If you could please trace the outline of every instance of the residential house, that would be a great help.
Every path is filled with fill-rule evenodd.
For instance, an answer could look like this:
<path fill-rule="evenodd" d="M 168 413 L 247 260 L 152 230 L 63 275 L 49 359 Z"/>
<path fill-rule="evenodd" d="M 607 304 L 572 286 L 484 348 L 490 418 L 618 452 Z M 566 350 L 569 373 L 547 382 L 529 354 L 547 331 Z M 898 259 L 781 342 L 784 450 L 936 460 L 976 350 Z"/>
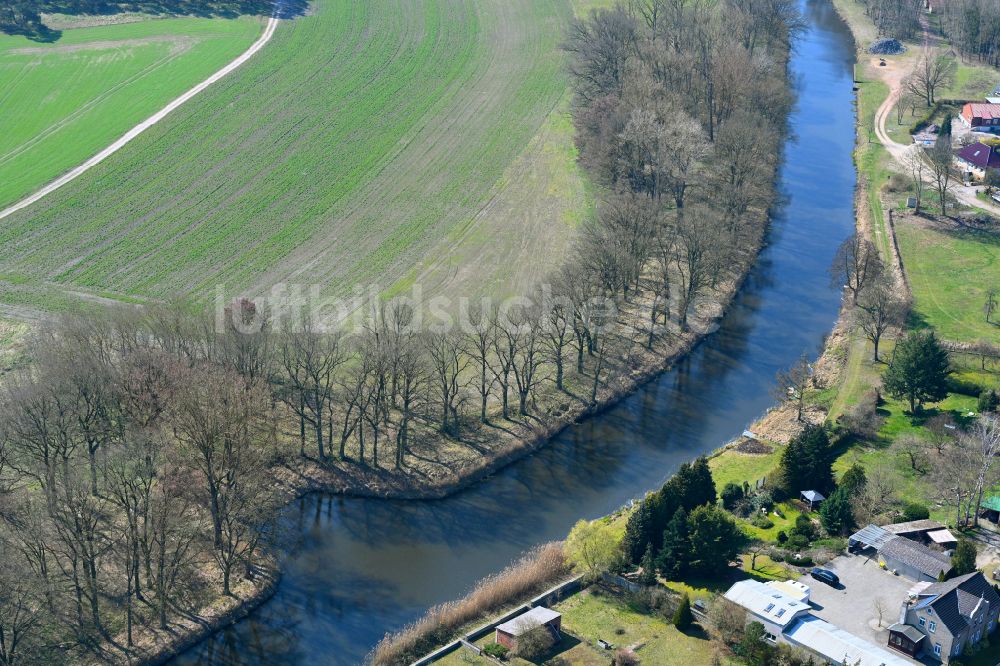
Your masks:
<path fill-rule="evenodd" d="M 561 614 L 548 608 L 538 606 L 497 626 L 495 630 L 495 641 L 511 650 L 517 650 L 517 640 L 525 634 L 539 627 L 545 627 L 553 636 L 556 641 L 560 640 L 561 622 Z"/>
<path fill-rule="evenodd" d="M 1000 127 L 1000 104 L 971 102 L 964 105 L 960 114 L 961 121 L 968 127 L 989 130 L 995 127 Z"/>
<path fill-rule="evenodd" d="M 810 606 L 783 593 L 778 587 L 752 580 L 736 582 L 726 593 L 725 598 L 747 610 L 747 622 L 759 622 L 765 627 L 765 640 L 774 643 L 785 643 L 805 650 L 821 658 L 824 662 L 840 666 L 845 663 L 860 666 L 911 666 L 910 662 L 888 651 L 812 615 Z M 807 590 L 809 586 L 799 585 Z"/>
<path fill-rule="evenodd" d="M 980 142 L 974 142 L 960 149 L 955 155 L 955 162 L 962 170 L 966 180 L 976 179 L 981 180 L 985 178 L 988 171 L 994 169 L 1000 169 L 1000 152 L 996 147 L 987 145 Z"/>
<path fill-rule="evenodd" d="M 745 580 L 735 583 L 726 593 L 724 597 L 745 609 L 748 614 L 748 622 L 755 621 L 759 622 L 765 627 L 765 637 L 772 642 L 784 642 L 783 637 L 785 630 L 797 619 L 809 614 L 810 606 L 806 603 L 799 601 L 764 583 L 752 580 Z"/>
<path fill-rule="evenodd" d="M 902 604 L 899 622 L 890 627 L 889 646 L 912 655 L 922 652 L 946 663 L 963 652 L 967 646 L 976 645 L 996 629 L 1000 610 L 1000 595 L 979 571 L 947 581 L 929 584 L 913 594 Z"/>
<path fill-rule="evenodd" d="M 941 551 L 934 550 L 916 541 L 898 536 L 884 543 L 878 551 L 879 563 L 889 570 L 916 581 L 936 581 L 951 570 L 951 564 L 950 557 Z"/>

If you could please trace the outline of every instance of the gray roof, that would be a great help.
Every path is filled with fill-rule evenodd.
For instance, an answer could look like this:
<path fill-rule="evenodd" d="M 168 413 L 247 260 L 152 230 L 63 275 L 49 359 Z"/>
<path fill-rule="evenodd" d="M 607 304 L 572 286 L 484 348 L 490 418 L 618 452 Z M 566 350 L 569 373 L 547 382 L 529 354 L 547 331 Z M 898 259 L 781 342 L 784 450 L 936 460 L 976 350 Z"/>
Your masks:
<path fill-rule="evenodd" d="M 946 572 L 951 569 L 950 558 L 943 553 L 931 549 L 919 543 L 903 537 L 897 537 L 886 542 L 878 551 L 880 558 L 890 558 L 916 569 L 925 575 L 935 578 L 939 577 L 942 571 Z"/>
<path fill-rule="evenodd" d="M 937 521 L 926 519 L 897 523 L 883 526 L 885 530 L 893 534 L 899 535 L 938 530 L 945 529 L 945 525 Z"/>
<path fill-rule="evenodd" d="M 497 626 L 496 629 L 512 636 L 516 637 L 524 634 L 538 627 L 546 624 L 560 617 L 560 613 L 544 607 L 539 606 L 533 608 L 527 612 Z"/>
<path fill-rule="evenodd" d="M 808 649 L 822 655 L 829 661 L 836 664 L 844 663 L 862 666 L 911 666 L 911 662 L 823 620 L 811 615 L 803 618 L 785 632 L 786 638 L 792 643 Z"/>
<path fill-rule="evenodd" d="M 871 524 L 854 533 L 849 538 L 849 544 L 859 543 L 865 546 L 879 550 L 890 540 L 897 538 L 895 535 L 880 527 Z"/>
<path fill-rule="evenodd" d="M 725 594 L 726 598 L 742 607 L 758 617 L 766 620 L 783 628 L 791 623 L 798 615 L 808 612 L 810 608 L 808 604 L 797 600 L 766 584 L 755 580 L 744 580 L 733 584 Z"/>
<path fill-rule="evenodd" d="M 982 601 L 993 607 L 1000 605 L 1000 595 L 979 571 L 951 579 L 951 580 L 930 585 L 920 595 L 922 600 L 917 607 L 922 608 L 930 605 L 941 620 L 953 634 L 957 634 L 967 626 L 968 620 Z"/>
<path fill-rule="evenodd" d="M 822 501 L 826 499 L 822 494 L 817 491 L 813 490 L 806 490 L 801 492 L 801 495 L 811 502 Z"/>
<path fill-rule="evenodd" d="M 896 623 L 888 627 L 888 631 L 903 635 L 914 643 L 918 643 L 926 636 L 916 628 L 910 625 Z"/>

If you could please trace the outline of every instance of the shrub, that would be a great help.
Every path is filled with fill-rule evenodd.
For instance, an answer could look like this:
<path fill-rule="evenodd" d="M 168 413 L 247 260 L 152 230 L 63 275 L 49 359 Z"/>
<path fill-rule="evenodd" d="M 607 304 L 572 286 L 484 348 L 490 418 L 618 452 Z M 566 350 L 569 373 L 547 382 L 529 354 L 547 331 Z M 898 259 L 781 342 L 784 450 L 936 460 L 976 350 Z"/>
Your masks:
<path fill-rule="evenodd" d="M 672 618 L 676 608 L 676 596 L 662 587 L 644 588 L 629 596 L 629 604 L 644 614 L 657 614 L 668 619 Z"/>
<path fill-rule="evenodd" d="M 838 419 L 839 423 L 853 436 L 860 439 L 874 439 L 882 425 L 883 418 L 878 412 L 878 405 L 880 401 L 880 394 L 875 390 L 870 390 L 863 395 L 857 404 L 853 405 L 847 412 Z"/>
<path fill-rule="evenodd" d="M 810 542 L 808 538 L 801 534 L 795 533 L 788 538 L 787 545 L 790 550 L 799 551 L 808 548 Z"/>
<path fill-rule="evenodd" d="M 539 625 L 519 636 L 517 640 L 517 647 L 515 651 L 518 657 L 530 661 L 538 661 L 547 653 L 551 650 L 555 643 L 555 639 L 550 631 L 547 627 Z"/>
<path fill-rule="evenodd" d="M 886 191 L 890 193 L 898 193 L 907 191 L 910 187 L 910 183 L 909 179 L 900 174 L 893 173 L 890 177 L 886 185 Z"/>
<path fill-rule="evenodd" d="M 506 604 L 541 590 L 568 574 L 561 543 L 555 542 L 539 546 L 499 573 L 488 577 L 479 582 L 470 594 L 462 599 L 433 607 L 421 618 L 397 632 L 386 637 L 373 649 L 370 660 L 375 666 L 411 662 L 449 639 L 456 629 Z"/>
<path fill-rule="evenodd" d="M 815 526 L 810 518 L 804 514 L 800 514 L 795 521 L 795 526 L 792 531 L 792 535 L 797 534 L 804 536 L 808 541 L 812 541 L 816 536 L 816 530 Z"/>
<path fill-rule="evenodd" d="M 751 522 L 752 525 L 760 529 L 769 529 L 773 527 L 774 523 L 765 515 L 757 513 Z"/>
<path fill-rule="evenodd" d="M 989 412 L 996 412 L 1000 403 L 1000 397 L 994 390 L 990 389 L 980 393 L 978 400 L 978 410 L 980 413 Z"/>
<path fill-rule="evenodd" d="M 768 553 L 768 557 L 774 562 L 778 563 L 786 561 L 785 555 L 782 551 L 778 550 L 773 550 Z"/>
<path fill-rule="evenodd" d="M 495 642 L 486 645 L 483 649 L 483 653 L 487 655 L 501 660 L 505 658 L 510 650 L 505 646 Z"/>
<path fill-rule="evenodd" d="M 811 555 L 807 554 L 800 554 L 796 557 L 790 557 L 787 561 L 792 564 L 796 566 L 805 567 L 810 567 L 814 565 L 814 561 Z"/>
<path fill-rule="evenodd" d="M 784 530 L 780 530 L 776 535 L 776 539 L 779 544 L 785 544 L 788 540 L 788 536 Z"/>
<path fill-rule="evenodd" d="M 770 512 L 774 505 L 774 500 L 771 492 L 767 490 L 762 490 L 755 493 L 750 497 L 750 505 L 752 510 L 758 513 L 765 512 Z"/>
<path fill-rule="evenodd" d="M 928 519 L 930 514 L 928 507 L 918 503 L 911 502 L 905 505 L 902 512 L 902 518 L 905 522 Z"/>
<path fill-rule="evenodd" d="M 726 509 L 732 511 L 736 505 L 738 501 L 744 497 L 744 492 L 742 486 L 732 482 L 728 482 L 720 494 L 723 506 Z"/>
<path fill-rule="evenodd" d="M 637 666 L 640 662 L 639 658 L 632 650 L 625 648 L 620 648 L 614 652 L 612 660 L 612 666 Z"/>

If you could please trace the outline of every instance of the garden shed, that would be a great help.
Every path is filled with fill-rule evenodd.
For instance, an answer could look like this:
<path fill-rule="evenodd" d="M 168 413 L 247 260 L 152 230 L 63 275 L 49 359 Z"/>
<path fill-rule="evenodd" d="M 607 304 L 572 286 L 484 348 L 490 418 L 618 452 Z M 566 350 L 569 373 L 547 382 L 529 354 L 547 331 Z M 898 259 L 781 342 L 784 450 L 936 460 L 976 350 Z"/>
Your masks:
<path fill-rule="evenodd" d="M 495 641 L 511 650 L 516 650 L 518 638 L 539 627 L 544 627 L 552 633 L 554 639 L 558 641 L 560 637 L 561 625 L 561 614 L 545 607 L 539 606 L 501 624 L 496 627 Z"/>

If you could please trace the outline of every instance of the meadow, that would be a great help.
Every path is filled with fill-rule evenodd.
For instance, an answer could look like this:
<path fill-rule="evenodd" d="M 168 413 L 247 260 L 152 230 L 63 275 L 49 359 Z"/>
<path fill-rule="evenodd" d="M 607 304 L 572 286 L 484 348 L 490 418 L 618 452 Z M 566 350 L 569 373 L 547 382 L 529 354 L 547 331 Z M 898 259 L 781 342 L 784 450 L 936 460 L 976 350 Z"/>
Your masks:
<path fill-rule="evenodd" d="M 237 19 L 174 18 L 66 29 L 55 43 L 38 43 L 19 36 L 0 35 L 0 162 L 0 208 L 7 206 L 84 161 L 170 101 L 239 55 L 259 36 L 262 24 L 260 19 L 249 17 Z"/>
<path fill-rule="evenodd" d="M 918 221 L 908 217 L 905 222 L 896 226 L 897 235 L 914 298 L 915 314 L 919 324 L 932 326 L 943 338 L 960 342 L 997 341 L 1000 337 L 999 323 L 987 322 L 983 308 L 988 288 L 1000 289 L 1000 234 L 995 230 L 973 228 L 959 223 Z"/>
<path fill-rule="evenodd" d="M 258 56 L 144 134 L 109 160 L 39 203 L 7 219 L 0 232 L 0 301 L 19 307 L 53 307 L 68 292 L 155 299 L 179 295 L 210 297 L 218 286 L 259 294 L 278 282 L 319 284 L 327 294 L 345 293 L 355 284 L 400 288 L 418 279 L 428 282 L 430 292 L 522 288 L 559 260 L 571 231 L 589 209 L 589 194 L 577 169 L 566 102 L 567 80 L 559 42 L 574 11 L 568 2 L 441 0 L 418 4 L 318 0 L 305 17 L 281 23 L 274 38 Z"/>

